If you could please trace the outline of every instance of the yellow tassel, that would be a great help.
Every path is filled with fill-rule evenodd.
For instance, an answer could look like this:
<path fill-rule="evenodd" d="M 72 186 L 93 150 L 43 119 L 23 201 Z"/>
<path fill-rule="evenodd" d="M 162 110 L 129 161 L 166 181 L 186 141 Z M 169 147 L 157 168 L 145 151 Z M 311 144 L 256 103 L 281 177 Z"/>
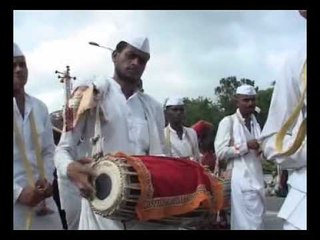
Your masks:
<path fill-rule="evenodd" d="M 306 62 L 303 67 L 302 73 L 301 76 L 305 86 L 303 92 L 299 101 L 298 104 L 289 118 L 285 123 L 276 136 L 276 140 L 275 143 L 277 152 L 281 155 L 285 156 L 289 156 L 293 154 L 298 150 L 305 138 L 306 134 L 306 118 L 303 120 L 299 128 L 298 133 L 294 141 L 294 142 L 287 150 L 283 151 L 283 140 L 289 129 L 294 123 L 297 119 L 301 110 L 302 110 L 306 93 L 307 78 L 306 69 Z"/>

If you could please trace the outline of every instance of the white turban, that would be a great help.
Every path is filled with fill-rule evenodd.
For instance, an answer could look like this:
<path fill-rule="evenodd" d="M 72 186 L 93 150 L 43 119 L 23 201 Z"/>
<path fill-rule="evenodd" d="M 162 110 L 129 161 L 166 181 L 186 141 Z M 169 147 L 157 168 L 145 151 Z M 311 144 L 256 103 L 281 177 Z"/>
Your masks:
<path fill-rule="evenodd" d="M 15 42 L 14 44 L 14 51 L 13 55 L 14 53 L 14 57 L 23 56 L 24 56 L 24 55 L 19 47 Z"/>
<path fill-rule="evenodd" d="M 183 98 L 177 97 L 171 97 L 173 98 L 168 98 L 168 99 L 165 103 L 165 107 L 172 106 L 180 105 L 184 105 Z"/>
<path fill-rule="evenodd" d="M 127 37 L 121 40 L 122 41 L 123 41 L 145 53 L 150 54 L 150 52 L 149 41 L 147 37 Z"/>
<path fill-rule="evenodd" d="M 253 86 L 249 85 L 241 85 L 243 86 L 239 86 L 236 91 L 236 94 L 247 95 L 256 95 L 256 92 Z"/>

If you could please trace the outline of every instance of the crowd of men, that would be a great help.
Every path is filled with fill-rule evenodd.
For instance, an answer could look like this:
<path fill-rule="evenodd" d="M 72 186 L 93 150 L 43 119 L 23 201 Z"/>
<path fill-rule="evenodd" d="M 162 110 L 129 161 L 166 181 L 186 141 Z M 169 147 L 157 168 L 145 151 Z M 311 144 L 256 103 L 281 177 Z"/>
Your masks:
<path fill-rule="evenodd" d="M 185 110 L 183 98 L 168 98 L 163 105 L 143 91 L 141 77 L 150 58 L 150 49 L 148 37 L 134 37 L 130 39 L 120 39 L 112 54 L 114 69 L 113 77 L 79 86 L 71 95 L 70 106 L 75 114 L 73 119 L 64 119 L 65 124 L 60 138 L 55 144 L 50 117 L 46 105 L 36 98 L 25 92 L 25 88 L 28 78 L 27 58 L 15 42 L 13 60 L 14 82 L 13 86 L 14 134 L 14 229 L 32 229 L 47 230 L 51 229 L 88 230 L 173 230 L 184 229 L 178 225 L 171 225 L 155 222 L 133 220 L 127 223 L 101 216 L 92 210 L 89 200 L 95 190 L 90 180 L 96 174 L 90 166 L 93 160 L 93 154 L 101 151 L 105 154 L 119 152 L 129 155 L 148 155 L 173 157 L 193 161 L 204 166 L 210 171 L 231 180 L 231 205 L 230 226 L 231 230 L 262 230 L 265 211 L 265 194 L 262 164 L 264 160 L 274 161 L 284 169 L 291 169 L 288 178 L 289 192 L 278 216 L 284 220 L 284 229 L 307 230 L 306 219 L 306 164 L 306 56 L 305 48 L 296 58 L 290 59 L 283 76 L 275 85 L 267 121 L 262 131 L 255 117 L 256 102 L 256 91 L 252 86 L 244 85 L 237 88 L 234 98 L 237 108 L 234 114 L 224 117 L 219 124 L 215 138 L 212 138 L 213 125 L 201 120 L 190 127 L 184 126 Z M 306 18 L 306 10 L 299 13 Z M 97 139 L 93 147 L 92 139 Z M 54 172 L 56 172 L 56 182 L 54 182 Z M 60 195 L 54 200 L 53 195 Z M 222 166 L 226 166 L 221 173 Z"/>

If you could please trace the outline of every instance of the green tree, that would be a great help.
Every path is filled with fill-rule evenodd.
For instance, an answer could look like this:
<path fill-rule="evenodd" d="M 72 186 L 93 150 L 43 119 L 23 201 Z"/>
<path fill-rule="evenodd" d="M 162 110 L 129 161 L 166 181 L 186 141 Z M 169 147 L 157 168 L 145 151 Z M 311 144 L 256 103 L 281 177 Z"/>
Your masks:
<path fill-rule="evenodd" d="M 262 129 L 264 125 L 268 116 L 269 109 L 273 91 L 273 87 L 267 89 L 258 91 L 257 94 L 257 105 L 261 110 L 262 111 L 258 114 L 257 118 L 261 126 Z"/>
<path fill-rule="evenodd" d="M 240 86 L 245 84 L 253 86 L 256 85 L 254 81 L 249 79 L 243 78 L 238 81 L 236 77 L 235 76 L 231 76 L 226 78 L 222 78 L 220 81 L 220 86 L 216 87 L 214 91 L 215 91 L 215 95 L 218 97 L 217 102 L 217 104 L 224 116 L 232 114 L 235 112 L 236 108 L 233 98 L 236 93 L 236 89 Z M 258 91 L 258 87 L 255 87 L 256 91 Z"/>
<path fill-rule="evenodd" d="M 215 139 L 216 132 L 218 125 L 220 121 L 223 117 L 224 116 L 217 104 L 214 104 L 210 99 L 202 97 L 197 97 L 199 98 L 195 99 L 184 98 L 185 109 L 186 117 L 185 121 L 185 125 L 190 127 L 198 121 L 200 120 L 204 120 L 209 122 L 213 124 L 212 140 L 213 139 Z"/>
<path fill-rule="evenodd" d="M 185 109 L 186 113 L 186 119 L 185 124 L 186 126 L 190 126 L 200 120 L 204 120 L 209 122 L 213 124 L 214 126 L 220 121 L 223 116 L 219 110 L 219 107 L 213 103 L 210 99 L 202 97 L 197 97 L 199 98 L 195 99 L 184 98 Z"/>

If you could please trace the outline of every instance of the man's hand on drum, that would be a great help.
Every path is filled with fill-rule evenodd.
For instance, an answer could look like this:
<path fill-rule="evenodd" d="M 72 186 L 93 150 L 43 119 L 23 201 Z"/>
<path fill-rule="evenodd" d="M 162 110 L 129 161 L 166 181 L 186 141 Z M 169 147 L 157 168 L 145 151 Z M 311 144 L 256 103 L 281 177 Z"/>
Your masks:
<path fill-rule="evenodd" d="M 77 161 L 74 161 L 68 165 L 67 170 L 67 174 L 71 181 L 77 186 L 80 191 L 82 197 L 87 198 L 88 198 L 93 194 L 94 190 L 94 189 L 89 180 L 89 177 L 93 177 L 95 176 L 94 172 L 90 166 L 89 165 L 93 160 L 90 158 L 84 158 Z"/>

